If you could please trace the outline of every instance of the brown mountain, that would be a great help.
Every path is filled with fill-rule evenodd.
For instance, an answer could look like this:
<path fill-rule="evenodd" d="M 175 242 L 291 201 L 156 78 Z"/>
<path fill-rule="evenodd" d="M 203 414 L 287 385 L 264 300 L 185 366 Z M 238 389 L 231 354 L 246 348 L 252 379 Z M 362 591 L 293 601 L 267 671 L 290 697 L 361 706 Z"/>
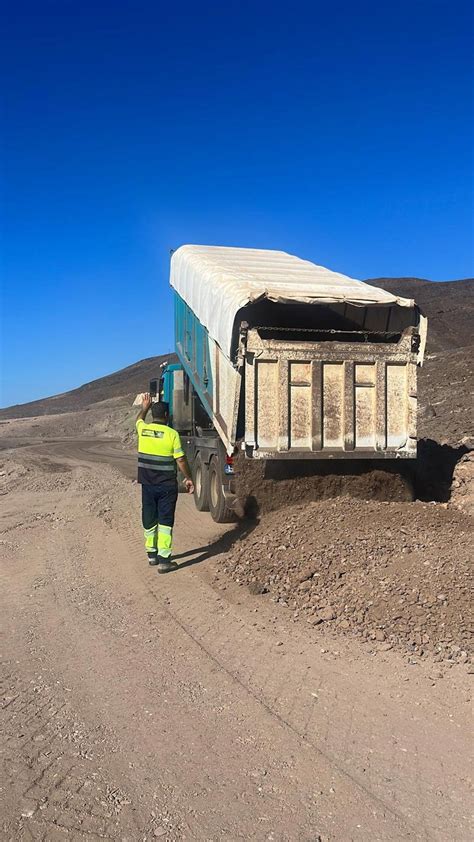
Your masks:
<path fill-rule="evenodd" d="M 55 414 L 77 411 L 111 398 L 123 397 L 128 400 L 138 393 L 146 390 L 150 380 L 158 376 L 160 371 L 160 364 L 166 361 L 174 362 L 178 359 L 172 354 L 147 358 L 111 374 L 85 384 L 75 389 L 50 397 L 6 408 L 0 410 L 0 419 L 5 419 Z"/>
<path fill-rule="evenodd" d="M 472 410 L 473 395 L 474 315 L 474 279 L 438 282 L 415 278 L 373 278 L 366 282 L 402 296 L 415 299 L 428 319 L 428 332 L 427 353 L 424 366 L 419 373 L 418 400 L 419 413 L 418 424 L 418 437 L 430 439 L 455 447 L 474 441 L 474 430 Z"/>
<path fill-rule="evenodd" d="M 464 375 L 471 370 L 471 352 L 467 350 L 473 343 L 472 325 L 474 321 L 474 279 L 438 282 L 415 278 L 373 278 L 366 282 L 402 296 L 415 299 L 429 319 L 428 340 L 428 354 L 460 351 L 451 362 L 457 368 L 461 367 Z M 158 375 L 160 365 L 164 360 L 176 361 L 174 355 L 147 358 L 114 373 L 85 384 L 76 389 L 54 396 L 0 410 L 0 419 L 38 416 L 69 412 L 84 409 L 107 399 L 121 397 L 129 399 L 146 388 L 150 379 Z"/>
<path fill-rule="evenodd" d="M 438 282 L 415 278 L 375 278 L 366 280 L 369 284 L 380 287 L 392 293 L 415 300 L 429 320 L 427 353 L 466 347 L 474 343 L 473 329 L 474 319 L 474 279 Z"/>

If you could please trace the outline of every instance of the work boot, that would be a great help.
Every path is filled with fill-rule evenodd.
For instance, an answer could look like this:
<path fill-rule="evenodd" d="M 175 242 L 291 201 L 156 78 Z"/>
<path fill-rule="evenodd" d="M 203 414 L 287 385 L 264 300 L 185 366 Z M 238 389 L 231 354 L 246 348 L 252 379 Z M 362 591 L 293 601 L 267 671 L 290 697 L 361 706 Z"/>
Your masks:
<path fill-rule="evenodd" d="M 170 572 L 178 568 L 178 564 L 169 558 L 165 558 L 158 556 L 157 558 L 158 568 L 157 572 L 161 574 Z"/>
<path fill-rule="evenodd" d="M 150 566 L 154 566 L 158 564 L 158 560 L 157 553 L 155 552 L 149 552 L 148 554 L 147 552 L 148 561 Z"/>

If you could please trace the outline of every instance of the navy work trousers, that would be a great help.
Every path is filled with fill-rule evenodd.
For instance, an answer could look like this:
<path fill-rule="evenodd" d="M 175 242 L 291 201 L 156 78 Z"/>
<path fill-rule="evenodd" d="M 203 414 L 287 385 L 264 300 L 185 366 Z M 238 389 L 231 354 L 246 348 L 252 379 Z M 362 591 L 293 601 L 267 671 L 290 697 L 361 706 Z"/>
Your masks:
<path fill-rule="evenodd" d="M 142 484 L 142 522 L 144 531 L 145 545 L 149 557 L 157 553 L 160 557 L 169 558 L 172 551 L 172 529 L 174 522 L 178 491 L 177 481 L 173 478 L 154 485 L 148 484 Z"/>

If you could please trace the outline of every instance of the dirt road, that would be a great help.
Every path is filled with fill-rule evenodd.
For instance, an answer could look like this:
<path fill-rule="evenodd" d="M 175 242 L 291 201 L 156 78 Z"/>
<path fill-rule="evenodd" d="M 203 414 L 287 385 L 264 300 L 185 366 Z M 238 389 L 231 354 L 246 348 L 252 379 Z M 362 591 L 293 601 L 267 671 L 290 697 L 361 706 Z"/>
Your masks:
<path fill-rule="evenodd" d="M 100 839 L 143 840 L 339 840 L 467 840 L 472 837 L 468 819 L 468 741 L 469 695 L 466 671 L 454 666 L 446 679 L 438 680 L 434 664 L 411 665 L 393 650 L 373 657 L 355 641 L 339 640 L 293 624 L 284 611 L 215 576 L 215 557 L 240 538 L 238 528 L 218 528 L 207 515 L 197 513 L 192 500 L 181 494 L 175 535 L 180 571 L 159 578 L 144 560 L 139 521 L 139 488 L 131 483 L 135 461 L 108 441 L 61 441 L 14 450 L 17 469 L 8 483 L 1 521 L 2 609 L 6 630 L 3 652 L 3 838 L 14 840 Z"/>

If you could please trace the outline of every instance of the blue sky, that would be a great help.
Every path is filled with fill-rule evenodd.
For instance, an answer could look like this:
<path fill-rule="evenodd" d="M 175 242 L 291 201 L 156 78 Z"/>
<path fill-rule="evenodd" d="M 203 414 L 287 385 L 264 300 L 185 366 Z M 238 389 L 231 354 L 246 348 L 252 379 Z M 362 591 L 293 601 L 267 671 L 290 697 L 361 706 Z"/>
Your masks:
<path fill-rule="evenodd" d="M 65 390 L 148 356 L 173 348 L 171 295 L 168 288 L 169 250 L 185 242 L 284 249 L 356 277 L 419 276 L 437 280 L 472 276 L 472 184 L 471 25 L 468 2 L 435 0 L 292 2 L 117 2 L 62 0 L 25 3 L 20 0 L 9 5 L 1 52 L 8 81 L 2 120 L 2 174 L 3 382 L 2 406 Z"/>

